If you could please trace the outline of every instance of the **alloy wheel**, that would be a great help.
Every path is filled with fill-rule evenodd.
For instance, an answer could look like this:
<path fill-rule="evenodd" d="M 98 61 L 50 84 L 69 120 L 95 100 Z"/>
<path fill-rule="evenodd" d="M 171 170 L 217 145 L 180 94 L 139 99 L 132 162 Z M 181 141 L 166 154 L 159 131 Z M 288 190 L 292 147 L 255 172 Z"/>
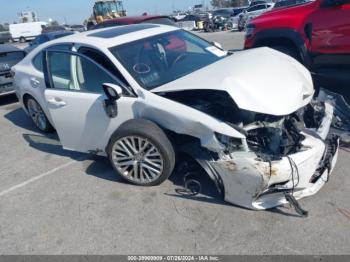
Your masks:
<path fill-rule="evenodd" d="M 112 159 L 116 168 L 123 177 L 132 182 L 143 185 L 149 184 L 156 180 L 162 175 L 164 163 L 163 157 L 156 145 L 147 139 L 137 136 L 127 136 L 121 138 L 114 143 L 112 150 Z"/>
<path fill-rule="evenodd" d="M 40 105 L 33 99 L 29 99 L 27 103 L 28 111 L 31 118 L 37 127 L 42 131 L 46 129 L 47 125 L 45 113 L 43 111 Z"/>

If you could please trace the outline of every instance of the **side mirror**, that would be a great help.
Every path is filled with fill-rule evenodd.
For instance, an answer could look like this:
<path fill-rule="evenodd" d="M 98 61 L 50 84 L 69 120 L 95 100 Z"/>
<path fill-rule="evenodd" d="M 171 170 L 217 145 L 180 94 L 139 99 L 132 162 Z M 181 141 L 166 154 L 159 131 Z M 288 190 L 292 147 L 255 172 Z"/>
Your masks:
<path fill-rule="evenodd" d="M 214 41 L 210 43 L 213 43 L 211 44 L 218 48 L 222 50 L 223 48 L 221 44 L 217 42 Z"/>
<path fill-rule="evenodd" d="M 119 99 L 122 95 L 122 90 L 120 86 L 113 84 L 108 83 L 104 83 L 102 86 L 105 93 L 109 100 L 115 101 Z"/>
<path fill-rule="evenodd" d="M 104 108 L 106 113 L 108 117 L 113 118 L 117 117 L 118 115 L 118 106 L 116 102 L 122 95 L 122 90 L 120 86 L 113 84 L 107 83 L 105 83 L 101 86 L 103 86 L 103 89 L 108 99 L 104 100 Z"/>

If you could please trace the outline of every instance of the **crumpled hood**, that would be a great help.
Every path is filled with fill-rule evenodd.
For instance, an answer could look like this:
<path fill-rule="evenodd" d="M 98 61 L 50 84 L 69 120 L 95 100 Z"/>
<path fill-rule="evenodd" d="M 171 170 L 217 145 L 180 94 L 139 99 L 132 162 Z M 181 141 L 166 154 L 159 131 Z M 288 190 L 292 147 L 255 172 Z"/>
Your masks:
<path fill-rule="evenodd" d="M 291 114 L 309 103 L 314 93 L 314 90 L 311 76 L 307 69 L 294 59 L 284 54 L 269 48 L 263 47 L 234 53 L 234 54 L 184 77 L 152 90 L 152 92 L 163 92 L 202 89 L 215 90 L 221 90 L 226 91 L 233 99 L 239 108 L 255 112 L 279 116 Z"/>

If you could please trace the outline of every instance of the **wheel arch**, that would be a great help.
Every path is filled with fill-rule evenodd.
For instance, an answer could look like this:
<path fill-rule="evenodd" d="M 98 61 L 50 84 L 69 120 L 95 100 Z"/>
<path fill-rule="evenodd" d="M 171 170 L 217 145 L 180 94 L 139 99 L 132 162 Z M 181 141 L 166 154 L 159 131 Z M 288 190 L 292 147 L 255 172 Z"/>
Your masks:
<path fill-rule="evenodd" d="M 34 97 L 28 93 L 24 93 L 22 97 L 23 104 L 26 110 L 28 110 L 27 104 L 27 100 L 30 98 L 36 99 Z"/>
<path fill-rule="evenodd" d="M 120 130 L 126 126 L 132 123 L 140 121 L 150 122 L 153 124 L 158 126 L 165 134 L 169 140 L 173 147 L 176 155 L 186 156 L 197 163 L 205 172 L 214 183 L 217 190 L 220 195 L 223 196 L 225 191 L 223 182 L 219 174 L 213 169 L 209 163 L 209 161 L 213 160 L 214 158 L 209 151 L 201 146 L 200 139 L 186 134 L 180 134 L 163 127 L 156 122 L 155 121 L 143 118 L 138 118 L 136 119 L 132 119 L 125 122 L 114 131 L 109 139 L 108 143 L 105 149 L 106 152 L 108 152 L 108 148 L 111 144 L 112 137 Z M 176 157 L 176 161 L 181 158 Z M 176 173 L 173 174 L 176 175 Z"/>
<path fill-rule="evenodd" d="M 260 47 L 265 46 L 270 47 L 278 45 L 282 45 L 290 47 L 295 49 L 298 53 L 300 60 L 307 68 L 311 68 L 312 64 L 311 65 L 311 60 L 306 47 L 305 46 L 304 41 L 301 35 L 297 31 L 287 28 L 281 28 L 279 29 L 269 29 L 260 31 L 256 33 L 252 47 Z"/>
<path fill-rule="evenodd" d="M 30 98 L 34 99 L 41 107 L 45 114 L 49 122 L 54 129 L 55 127 L 52 120 L 50 115 L 49 115 L 47 111 L 34 96 L 27 92 L 22 95 L 22 101 L 23 107 L 26 113 L 28 114 L 27 100 Z"/>

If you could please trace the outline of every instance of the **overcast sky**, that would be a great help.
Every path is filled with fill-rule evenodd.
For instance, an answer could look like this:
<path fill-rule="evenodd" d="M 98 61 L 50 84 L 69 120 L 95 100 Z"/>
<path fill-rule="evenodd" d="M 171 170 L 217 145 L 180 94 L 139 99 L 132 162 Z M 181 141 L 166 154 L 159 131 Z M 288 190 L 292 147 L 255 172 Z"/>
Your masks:
<path fill-rule="evenodd" d="M 94 0 L 0 0 L 1 7 L 0 10 L 0 23 L 8 22 L 11 23 L 17 20 L 17 14 L 21 11 L 26 11 L 28 10 L 36 12 L 41 20 L 46 21 L 50 18 L 57 20 L 62 23 L 66 21 L 69 23 L 81 23 L 91 15 Z M 151 14 L 160 13 L 167 13 L 171 12 L 173 8 L 178 9 L 186 10 L 191 6 L 205 2 L 209 4 L 209 0 L 204 1 L 202 0 L 124 0 L 124 6 L 129 15 L 140 15 L 145 12 Z"/>

